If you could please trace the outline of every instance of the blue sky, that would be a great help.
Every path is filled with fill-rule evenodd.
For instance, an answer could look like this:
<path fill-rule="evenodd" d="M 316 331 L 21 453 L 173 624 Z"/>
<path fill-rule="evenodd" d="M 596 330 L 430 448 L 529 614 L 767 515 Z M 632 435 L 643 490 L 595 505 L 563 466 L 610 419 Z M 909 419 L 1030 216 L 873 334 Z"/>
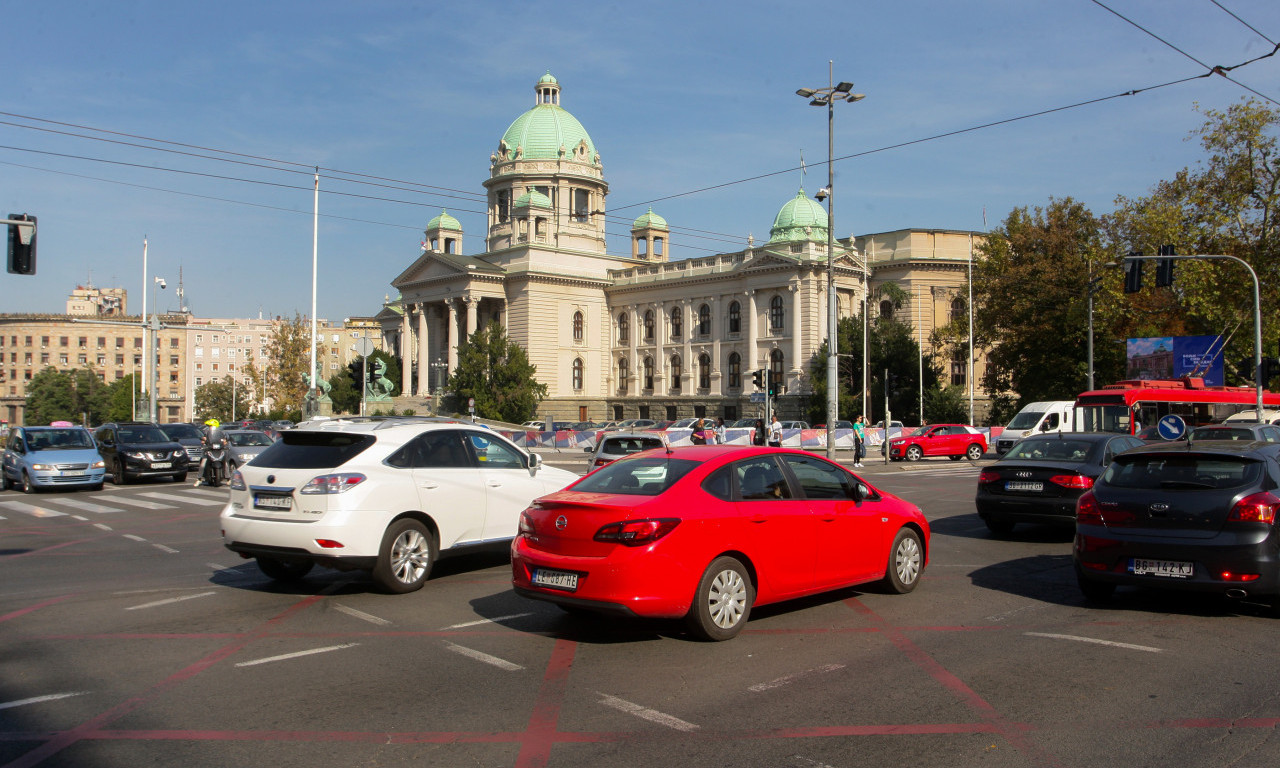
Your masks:
<path fill-rule="evenodd" d="M 1241 86 L 1215 76 L 929 141 L 918 140 L 1181 80 L 1205 72 L 1201 66 L 1090 0 L 904 0 L 898 3 L 807 2 L 465 2 L 82 2 L 0 0 L 8 31 L 0 48 L 0 200 L 7 212 L 39 216 L 38 276 L 2 275 L 4 312 L 60 312 L 76 284 L 127 287 L 133 312 L 140 308 L 143 236 L 148 238 L 151 271 L 169 281 L 159 305 L 171 309 L 180 267 L 191 311 L 208 318 L 308 314 L 311 306 L 312 166 L 381 178 L 380 187 L 321 176 L 318 315 L 330 319 L 376 314 L 393 277 L 417 258 L 425 222 L 445 208 L 465 226 L 464 252 L 481 252 L 488 157 L 511 122 L 534 103 L 533 85 L 549 69 L 563 85 L 561 104 L 583 123 L 600 152 L 609 184 L 610 251 L 629 255 L 628 222 L 651 206 L 672 225 L 672 258 L 739 250 L 749 234 L 766 241 L 774 215 L 802 184 L 799 161 L 803 150 L 809 194 L 826 183 L 826 114 L 795 95 L 796 88 L 826 85 L 828 59 L 867 99 L 836 108 L 836 156 L 859 155 L 836 164 L 835 230 L 841 236 L 910 228 L 980 230 L 998 225 L 1011 209 L 1071 196 L 1106 214 L 1117 195 L 1137 196 L 1203 157 L 1189 133 L 1204 122 L 1195 107 L 1223 109 L 1248 94 Z M 1104 0 L 1105 4 L 1206 64 L 1230 66 L 1270 51 L 1275 46 L 1209 0 Z M 1272 0 L 1217 0 L 1269 39 L 1280 40 L 1280 4 Z M 1280 100 L 1280 55 L 1233 71 L 1234 79 Z"/>

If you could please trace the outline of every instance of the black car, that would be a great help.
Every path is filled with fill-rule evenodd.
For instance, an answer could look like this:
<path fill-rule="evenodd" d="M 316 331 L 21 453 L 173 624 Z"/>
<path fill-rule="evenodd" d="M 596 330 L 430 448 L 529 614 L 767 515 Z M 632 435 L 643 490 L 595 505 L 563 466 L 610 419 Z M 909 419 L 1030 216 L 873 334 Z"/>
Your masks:
<path fill-rule="evenodd" d="M 188 455 L 183 445 L 168 438 L 154 422 L 122 422 L 104 424 L 95 430 L 94 437 L 107 469 L 107 475 L 115 485 L 124 484 L 143 477 L 168 476 L 179 482 L 185 481 L 189 465 Z"/>
<path fill-rule="evenodd" d="M 203 454 L 203 438 L 206 432 L 190 423 L 184 422 L 160 424 L 159 429 L 164 433 L 167 438 L 182 445 L 186 451 L 189 463 L 198 464 Z"/>
<path fill-rule="evenodd" d="M 1109 599 L 1118 585 L 1149 587 L 1223 595 L 1234 598 L 1261 598 L 1280 609 L 1280 537 L 1275 524 L 1280 505 L 1280 444 L 1262 442 L 1202 441 L 1198 443 L 1143 447 L 1118 456 L 1078 504 L 1073 559 L 1079 585 L 1087 600 L 1100 602 Z"/>
<path fill-rule="evenodd" d="M 1091 487 L 1117 453 L 1146 444 L 1140 438 L 1126 435 L 1090 432 L 1086 433 L 1057 433 L 1025 437 L 1013 445 L 998 461 L 982 470 L 979 477 L 975 502 L 980 517 L 992 533 L 1002 536 L 1010 533 L 1017 522 L 1075 525 L 1076 500 Z"/>

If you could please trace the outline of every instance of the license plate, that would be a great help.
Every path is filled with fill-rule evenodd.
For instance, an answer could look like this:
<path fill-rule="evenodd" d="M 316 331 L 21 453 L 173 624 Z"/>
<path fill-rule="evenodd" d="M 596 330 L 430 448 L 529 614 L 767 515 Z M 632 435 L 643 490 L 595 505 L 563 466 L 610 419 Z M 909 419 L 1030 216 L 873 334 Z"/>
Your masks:
<path fill-rule="evenodd" d="M 166 469 L 171 468 L 172 464 L 169 462 L 154 462 L 151 464 L 151 468 L 156 469 Z"/>
<path fill-rule="evenodd" d="M 1043 491 L 1043 482 L 1033 481 L 1007 481 L 1004 488 L 1009 491 L 1033 491 L 1038 492 Z"/>
<path fill-rule="evenodd" d="M 533 572 L 532 581 L 536 585 L 569 591 L 576 591 L 578 584 L 578 574 L 569 572 L 543 569 L 537 569 Z"/>
<path fill-rule="evenodd" d="M 291 509 L 292 504 L 292 500 L 291 496 L 272 496 L 260 495 L 255 497 L 254 503 L 256 508 L 287 509 Z"/>
<path fill-rule="evenodd" d="M 1171 578 L 1190 578 L 1194 572 L 1194 564 L 1190 562 L 1153 560 L 1138 558 L 1131 558 L 1130 563 L 1130 571 L 1136 575 L 1150 575 Z"/>

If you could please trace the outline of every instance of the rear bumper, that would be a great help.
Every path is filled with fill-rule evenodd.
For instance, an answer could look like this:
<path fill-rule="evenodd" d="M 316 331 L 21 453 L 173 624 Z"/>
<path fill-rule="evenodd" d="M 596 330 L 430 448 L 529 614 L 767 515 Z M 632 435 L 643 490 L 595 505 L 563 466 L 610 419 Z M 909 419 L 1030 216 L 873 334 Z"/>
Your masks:
<path fill-rule="evenodd" d="M 1225 594 L 1230 590 L 1240 590 L 1251 595 L 1280 595 L 1280 550 L 1275 535 L 1259 531 L 1252 535 L 1247 531 L 1221 533 L 1206 539 L 1164 539 L 1156 541 L 1138 541 L 1108 535 L 1106 527 L 1088 526 L 1078 529 L 1073 545 L 1073 560 L 1078 574 L 1082 579 L 1125 585 L 1208 593 Z M 1194 563 L 1193 574 L 1185 578 L 1133 574 L 1131 564 L 1134 558 Z M 1222 578 L 1224 571 L 1233 574 L 1256 574 L 1258 578 L 1248 581 Z"/>
<path fill-rule="evenodd" d="M 975 504 L 980 518 L 986 520 L 1048 524 L 1074 527 L 1075 523 L 1076 498 L 1051 497 L 1041 498 L 989 494 L 980 489 L 975 500 Z"/>
<path fill-rule="evenodd" d="M 320 555 L 299 548 L 249 544 L 242 542 L 231 541 L 225 543 L 226 548 L 246 558 L 266 557 L 283 560 L 306 560 L 321 566 L 339 570 L 372 570 L 376 564 L 377 556 L 342 556 Z"/>

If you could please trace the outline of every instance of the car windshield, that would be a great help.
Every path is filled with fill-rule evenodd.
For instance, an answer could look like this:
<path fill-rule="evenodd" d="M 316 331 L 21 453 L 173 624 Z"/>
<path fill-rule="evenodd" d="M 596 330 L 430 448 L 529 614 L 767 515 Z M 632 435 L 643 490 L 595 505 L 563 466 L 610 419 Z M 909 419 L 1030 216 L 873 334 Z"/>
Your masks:
<path fill-rule="evenodd" d="M 1216 427 L 1212 428 L 1200 428 L 1193 430 L 1190 436 L 1191 440 L 1214 440 L 1253 441 L 1261 438 L 1252 430 L 1244 428 L 1225 428 Z"/>
<path fill-rule="evenodd" d="M 682 459 L 672 459 L 665 456 L 655 456 L 622 460 L 609 464 L 584 478 L 571 487 L 572 491 L 649 496 L 656 496 L 664 492 L 697 466 L 698 462 Z"/>
<path fill-rule="evenodd" d="M 29 449 L 34 451 L 47 450 L 69 450 L 91 448 L 95 446 L 90 436 L 82 429 L 58 429 L 28 431 L 26 437 Z"/>
<path fill-rule="evenodd" d="M 262 433 L 258 432 L 231 432 L 227 436 L 231 444 L 237 446 L 270 446 L 273 442 L 269 437 Z"/>
<path fill-rule="evenodd" d="M 191 439 L 199 440 L 202 436 L 201 431 L 191 424 L 179 423 L 162 425 L 161 424 L 160 429 L 171 440 Z"/>
<path fill-rule="evenodd" d="M 601 452 L 607 454 L 631 454 L 654 448 L 659 448 L 663 446 L 662 440 L 658 438 L 642 437 L 608 437 L 601 448 Z"/>
<path fill-rule="evenodd" d="M 124 443 L 160 443 L 171 442 L 169 438 L 158 428 L 154 426 L 138 426 L 136 427 L 123 427 L 118 430 L 117 435 L 118 441 Z"/>
<path fill-rule="evenodd" d="M 282 469 L 288 468 L 297 469 L 335 468 L 344 464 L 374 444 L 375 436 L 340 432 L 294 431 L 281 432 L 281 439 L 259 454 L 253 466 Z"/>
<path fill-rule="evenodd" d="M 1088 460 L 1092 451 L 1102 443 L 1083 440 L 1045 438 L 1018 441 L 1005 455 L 1005 460 L 1031 461 L 1050 461 L 1083 462 Z"/>
<path fill-rule="evenodd" d="M 1040 420 L 1044 416 L 1044 411 L 1024 411 L 1018 413 L 1009 423 L 1005 428 L 1013 430 L 1015 429 L 1024 430 L 1033 428 Z"/>
<path fill-rule="evenodd" d="M 1263 472 L 1261 462 L 1245 457 L 1161 452 L 1117 457 L 1104 473 L 1103 482 L 1113 487 L 1139 490 L 1176 489 L 1195 490 L 1236 488 L 1258 483 Z"/>
<path fill-rule="evenodd" d="M 929 426 L 921 426 L 910 433 L 910 436 L 924 436 L 929 433 L 930 428 Z"/>

